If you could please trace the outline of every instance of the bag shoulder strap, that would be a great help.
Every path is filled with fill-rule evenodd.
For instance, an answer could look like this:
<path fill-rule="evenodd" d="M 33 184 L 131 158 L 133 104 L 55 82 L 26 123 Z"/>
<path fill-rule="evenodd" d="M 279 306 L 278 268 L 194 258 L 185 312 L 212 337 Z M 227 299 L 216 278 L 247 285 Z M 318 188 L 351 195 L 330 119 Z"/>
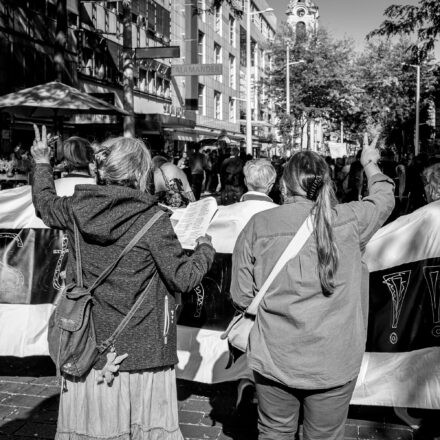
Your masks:
<path fill-rule="evenodd" d="M 251 304 L 247 308 L 245 313 L 251 315 L 256 315 L 259 305 L 267 291 L 278 274 L 288 261 L 296 257 L 296 256 L 302 248 L 310 236 L 313 231 L 313 221 L 314 217 L 313 215 L 309 215 L 286 248 L 280 257 L 266 280 L 263 284 L 257 295 L 254 298 Z"/>
<path fill-rule="evenodd" d="M 156 222 L 161 216 L 165 214 L 165 211 L 160 211 L 155 214 L 152 217 L 133 238 L 127 245 L 115 261 L 104 270 L 101 274 L 94 282 L 90 288 L 87 289 L 90 294 L 95 288 L 99 286 L 112 271 L 123 257 L 133 248 L 146 233 Z"/>
<path fill-rule="evenodd" d="M 170 186 L 167 176 L 166 176 L 164 171 L 163 170 L 161 166 L 159 169 L 161 173 L 163 179 L 166 187 L 168 191 L 170 190 Z"/>
<path fill-rule="evenodd" d="M 75 248 L 76 270 L 76 280 L 78 287 L 83 287 L 82 265 L 80 246 L 80 241 L 79 237 L 80 237 L 79 231 L 76 223 L 74 219 L 73 224 L 74 222 L 74 234 Z"/>
<path fill-rule="evenodd" d="M 147 286 L 141 294 L 127 314 L 123 319 L 110 337 L 108 338 L 98 346 L 98 350 L 102 353 L 103 352 L 113 345 L 115 341 L 125 328 L 131 319 L 140 307 L 144 300 L 155 278 L 157 278 L 158 273 L 156 269 Z"/>

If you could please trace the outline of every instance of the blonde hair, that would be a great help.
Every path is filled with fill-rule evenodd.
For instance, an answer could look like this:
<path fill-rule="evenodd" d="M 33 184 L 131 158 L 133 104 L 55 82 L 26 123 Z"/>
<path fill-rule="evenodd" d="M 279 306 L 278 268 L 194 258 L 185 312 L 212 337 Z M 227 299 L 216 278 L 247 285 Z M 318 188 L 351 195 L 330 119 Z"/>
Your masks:
<path fill-rule="evenodd" d="M 266 193 L 270 191 L 275 182 L 276 178 L 276 173 L 275 169 L 270 162 L 266 159 L 255 159 L 249 161 L 244 165 L 243 172 L 246 180 L 246 184 L 249 190 L 253 190 Z"/>
<path fill-rule="evenodd" d="M 440 199 L 440 163 L 432 165 L 427 168 L 423 171 L 423 175 L 426 183 L 425 189 L 427 194 L 431 200 L 428 201 L 435 201 Z"/>
<path fill-rule="evenodd" d="M 315 215 L 314 222 L 314 234 L 316 239 L 318 258 L 318 271 L 322 290 L 325 296 L 329 296 L 333 294 L 335 289 L 334 278 L 339 263 L 338 252 L 335 242 L 333 231 L 333 207 L 336 203 L 336 199 L 328 165 L 324 159 L 319 154 L 309 151 L 295 153 L 286 166 L 283 175 L 283 180 L 289 195 L 300 195 L 307 194 L 307 198 L 315 203 L 313 210 Z"/>
<path fill-rule="evenodd" d="M 104 151 L 104 156 L 100 170 L 102 174 L 102 178 L 106 184 L 113 185 L 120 185 L 139 189 L 142 191 L 146 191 L 148 177 L 152 166 L 152 162 L 150 153 L 143 141 L 139 139 L 133 138 L 118 137 L 106 142 L 106 147 Z"/>

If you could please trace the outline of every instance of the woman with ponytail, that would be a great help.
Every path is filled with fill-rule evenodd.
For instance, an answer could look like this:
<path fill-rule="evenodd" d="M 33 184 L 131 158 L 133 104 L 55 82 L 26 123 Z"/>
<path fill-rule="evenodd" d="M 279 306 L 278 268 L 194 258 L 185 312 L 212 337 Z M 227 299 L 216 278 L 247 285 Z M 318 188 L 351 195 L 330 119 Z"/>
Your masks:
<path fill-rule="evenodd" d="M 309 216 L 313 219 L 313 231 L 297 255 L 286 263 L 272 283 L 261 301 L 248 344 L 248 363 L 254 374 L 259 408 L 259 439 L 292 439 L 297 431 L 300 407 L 303 406 L 304 420 L 303 440 L 343 439 L 349 404 L 360 368 L 365 347 L 368 310 L 368 271 L 362 260 L 363 252 L 368 241 L 383 224 L 391 213 L 394 206 L 393 181 L 381 173 L 377 165 L 379 154 L 375 147 L 377 138 L 369 145 L 365 136 L 361 160 L 369 185 L 369 195 L 360 201 L 337 205 L 328 166 L 324 158 L 311 151 L 297 152 L 286 165 L 283 176 L 284 205 L 255 215 L 246 226 L 237 240 L 233 255 L 231 294 L 235 304 L 243 310 L 248 307 L 292 239 Z"/>

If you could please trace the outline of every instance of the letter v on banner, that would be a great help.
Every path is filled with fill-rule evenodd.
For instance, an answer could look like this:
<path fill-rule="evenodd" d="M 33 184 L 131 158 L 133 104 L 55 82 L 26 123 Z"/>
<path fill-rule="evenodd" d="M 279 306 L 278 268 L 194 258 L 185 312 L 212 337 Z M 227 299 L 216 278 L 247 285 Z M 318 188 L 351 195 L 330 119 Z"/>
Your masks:
<path fill-rule="evenodd" d="M 432 335 L 437 338 L 440 337 L 440 266 L 425 266 L 423 269 L 424 276 L 427 283 L 430 296 L 432 311 L 433 320 L 433 324 Z"/>
<path fill-rule="evenodd" d="M 383 276 L 383 282 L 389 289 L 392 299 L 392 318 L 391 329 L 397 330 L 399 320 L 406 293 L 407 291 L 411 274 L 411 269 L 406 271 L 402 271 Z M 390 335 L 390 341 L 392 344 L 396 344 L 398 340 L 398 335 L 394 330 Z"/>

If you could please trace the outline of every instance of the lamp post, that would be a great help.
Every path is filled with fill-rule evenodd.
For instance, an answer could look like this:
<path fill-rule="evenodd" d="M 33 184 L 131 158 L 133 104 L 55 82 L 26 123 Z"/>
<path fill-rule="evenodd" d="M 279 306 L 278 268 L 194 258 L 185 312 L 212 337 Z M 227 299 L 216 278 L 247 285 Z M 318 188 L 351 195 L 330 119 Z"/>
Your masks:
<path fill-rule="evenodd" d="M 268 8 L 262 11 L 251 12 L 251 0 L 247 0 L 246 23 L 246 90 L 246 136 L 246 154 L 252 154 L 252 124 L 251 113 L 252 109 L 251 104 L 251 35 L 251 15 L 256 15 L 264 13 L 273 11 L 273 8 Z"/>
<path fill-rule="evenodd" d="M 304 60 L 300 60 L 292 62 L 290 62 L 290 47 L 289 43 L 287 43 L 286 52 L 286 112 L 287 116 L 290 116 L 290 66 L 300 64 L 305 62 Z M 292 139 L 293 137 L 293 132 L 292 134 Z"/>
<path fill-rule="evenodd" d="M 411 66 L 416 68 L 417 75 L 416 84 L 416 117 L 415 138 L 415 155 L 416 157 L 419 153 L 419 140 L 420 134 L 419 136 L 420 120 L 420 84 L 421 80 L 420 75 L 420 65 L 413 65 L 415 66 Z"/>
<path fill-rule="evenodd" d="M 416 65 L 404 63 L 401 65 L 406 65 L 412 67 L 416 69 L 416 120 L 415 124 L 414 151 L 416 157 L 419 153 L 419 146 L 420 130 L 419 132 L 420 124 L 420 96 L 421 76 L 420 65 Z"/>
<path fill-rule="evenodd" d="M 290 116 L 290 66 L 305 63 L 305 61 L 301 60 L 293 62 L 289 62 L 289 50 L 287 50 L 286 59 L 287 59 L 286 70 L 286 114 Z"/>

